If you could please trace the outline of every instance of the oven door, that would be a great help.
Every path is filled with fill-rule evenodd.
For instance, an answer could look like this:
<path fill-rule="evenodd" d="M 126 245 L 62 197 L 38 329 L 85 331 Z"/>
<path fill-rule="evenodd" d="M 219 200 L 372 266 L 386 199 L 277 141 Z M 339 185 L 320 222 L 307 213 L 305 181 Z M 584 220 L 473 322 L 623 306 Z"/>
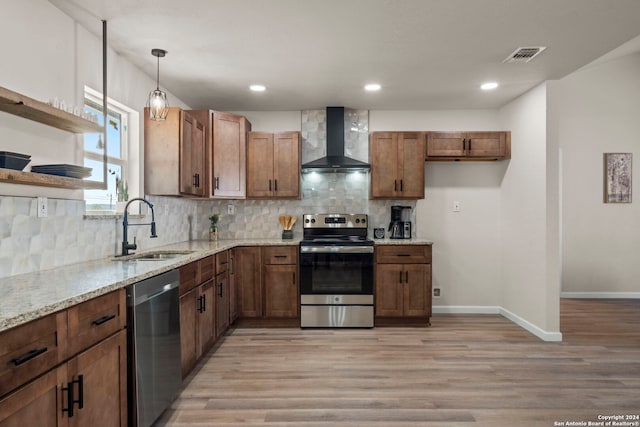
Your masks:
<path fill-rule="evenodd" d="M 373 295 L 373 246 L 302 246 L 300 253 L 300 295 Z"/>

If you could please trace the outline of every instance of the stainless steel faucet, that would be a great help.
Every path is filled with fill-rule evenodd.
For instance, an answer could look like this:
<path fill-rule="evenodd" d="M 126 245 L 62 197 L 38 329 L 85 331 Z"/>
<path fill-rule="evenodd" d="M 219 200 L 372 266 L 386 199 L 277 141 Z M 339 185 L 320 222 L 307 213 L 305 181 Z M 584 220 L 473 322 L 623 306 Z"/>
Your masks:
<path fill-rule="evenodd" d="M 154 210 L 153 205 L 144 198 L 134 198 L 129 200 L 124 209 L 123 224 L 122 256 L 129 255 L 129 250 L 136 250 L 137 247 L 134 235 L 134 241 L 132 244 L 128 243 L 127 232 L 128 226 L 151 225 L 151 238 L 157 238 L 156 229 Z M 135 201 L 140 201 L 145 203 L 149 206 L 151 210 L 152 218 L 150 223 L 144 223 L 128 224 L 128 208 L 130 204 Z"/>

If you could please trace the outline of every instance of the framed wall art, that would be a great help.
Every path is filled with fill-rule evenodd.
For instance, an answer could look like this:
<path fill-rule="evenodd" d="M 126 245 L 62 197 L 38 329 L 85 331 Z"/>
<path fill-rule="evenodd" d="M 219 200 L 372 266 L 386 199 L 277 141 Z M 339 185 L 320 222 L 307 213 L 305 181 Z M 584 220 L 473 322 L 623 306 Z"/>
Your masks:
<path fill-rule="evenodd" d="M 632 203 L 632 153 L 604 153 L 604 203 Z"/>

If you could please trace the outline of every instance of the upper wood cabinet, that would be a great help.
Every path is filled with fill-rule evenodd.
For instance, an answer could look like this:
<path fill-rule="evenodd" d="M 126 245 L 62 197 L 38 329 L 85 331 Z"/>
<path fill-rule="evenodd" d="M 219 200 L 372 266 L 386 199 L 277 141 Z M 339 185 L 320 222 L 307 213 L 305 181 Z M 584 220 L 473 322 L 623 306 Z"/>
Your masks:
<path fill-rule="evenodd" d="M 244 199 L 246 195 L 246 156 L 247 134 L 251 129 L 251 124 L 245 117 L 229 113 L 207 110 L 190 110 L 189 112 L 200 122 L 205 124 L 205 160 L 204 167 L 206 172 L 205 183 L 205 196 L 213 198 L 234 199 Z"/>
<path fill-rule="evenodd" d="M 509 159 L 511 155 L 511 137 L 510 132 L 428 132 L 427 139 L 426 160 L 500 160 Z"/>
<path fill-rule="evenodd" d="M 263 132 L 249 132 L 247 148 L 247 198 L 279 198 L 300 199 L 300 173 L 301 159 L 300 132 L 269 133 Z"/>
<path fill-rule="evenodd" d="M 148 109 L 145 108 L 144 133 L 144 158 L 145 194 L 158 195 L 183 195 L 204 196 L 205 148 L 204 123 L 197 120 L 193 115 L 173 106 L 164 121 L 157 121 L 148 119 Z"/>
<path fill-rule="evenodd" d="M 421 132 L 373 132 L 370 136 L 371 186 L 371 198 L 406 199 L 419 199 L 424 198 L 424 171 L 425 135 Z"/>

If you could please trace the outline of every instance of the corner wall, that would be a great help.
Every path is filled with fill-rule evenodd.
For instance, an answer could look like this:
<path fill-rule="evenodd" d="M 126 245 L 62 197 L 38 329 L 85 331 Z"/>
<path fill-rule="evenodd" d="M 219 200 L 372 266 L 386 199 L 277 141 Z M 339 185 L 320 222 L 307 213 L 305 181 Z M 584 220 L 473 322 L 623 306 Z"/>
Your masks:
<path fill-rule="evenodd" d="M 537 87 L 508 104 L 500 110 L 503 126 L 512 131 L 512 158 L 509 162 L 502 184 L 500 217 L 502 244 L 502 270 L 501 274 L 503 314 L 543 339 L 551 341 L 561 340 L 559 329 L 559 268 L 557 260 L 559 235 L 557 229 L 558 207 L 557 188 L 557 168 L 553 167 L 557 152 L 547 139 L 547 83 Z"/>

